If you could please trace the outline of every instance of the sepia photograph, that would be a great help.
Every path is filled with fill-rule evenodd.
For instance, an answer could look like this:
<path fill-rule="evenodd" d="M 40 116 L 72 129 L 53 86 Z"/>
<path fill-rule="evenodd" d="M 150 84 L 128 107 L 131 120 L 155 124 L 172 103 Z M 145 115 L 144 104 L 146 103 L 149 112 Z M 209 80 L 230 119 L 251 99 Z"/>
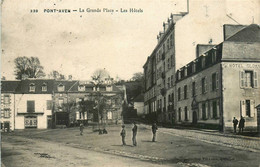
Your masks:
<path fill-rule="evenodd" d="M 1 91 L 0 130 L 1 156 L 0 167 L 260 167 L 260 0 L 19 0 L 1 0 L 0 16 L 1 42 Z"/>

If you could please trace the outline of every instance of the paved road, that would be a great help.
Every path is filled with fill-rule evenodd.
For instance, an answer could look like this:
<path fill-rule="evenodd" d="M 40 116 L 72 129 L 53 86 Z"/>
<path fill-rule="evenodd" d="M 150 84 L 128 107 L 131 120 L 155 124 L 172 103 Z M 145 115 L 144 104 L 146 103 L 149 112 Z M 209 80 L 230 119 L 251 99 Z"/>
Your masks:
<path fill-rule="evenodd" d="M 137 147 L 132 147 L 131 134 L 131 125 L 126 125 L 126 141 L 128 145 L 122 148 L 120 136 L 120 126 L 115 126 L 107 127 L 108 135 L 99 135 L 95 132 L 93 132 L 91 127 L 85 128 L 83 136 L 79 136 L 79 128 L 44 130 L 31 130 L 19 131 L 9 134 L 3 134 L 3 144 L 2 146 L 4 155 L 3 159 L 4 163 L 8 164 L 12 162 L 9 158 L 8 153 L 13 155 L 11 147 L 16 148 L 22 148 L 19 150 L 28 150 L 28 151 L 20 153 L 18 157 L 24 155 L 30 156 L 35 158 L 46 159 L 41 157 L 41 155 L 36 153 L 45 153 L 56 158 L 47 158 L 51 166 L 56 163 L 59 163 L 54 166 L 64 166 L 67 158 L 72 164 L 67 166 L 91 166 L 107 166 L 111 165 L 111 160 L 116 159 L 113 163 L 120 166 L 163 166 L 219 166 L 223 167 L 228 166 L 259 166 L 260 160 L 259 138 L 246 137 L 234 135 L 225 135 L 215 131 L 202 131 L 159 128 L 157 142 L 151 142 L 151 127 L 144 125 L 138 125 L 137 143 Z M 28 143 L 33 142 L 33 145 L 27 145 L 23 142 L 18 141 L 28 140 Z M 39 150 L 35 150 L 35 145 L 39 142 L 41 146 Z M 82 159 L 86 158 L 89 163 L 84 164 Z M 44 147 L 47 143 L 52 147 Z M 75 157 L 73 152 L 80 154 Z M 28 164 L 26 161 L 18 164 Z M 66 157 L 64 162 L 61 157 Z M 59 153 L 63 152 L 66 156 Z M 98 160 L 97 157 L 103 157 Z M 13 162 L 17 161 L 16 157 Z M 100 160 L 104 157 L 104 161 Z M 100 164 L 96 164 L 97 160 Z M 72 152 L 67 150 L 74 150 Z"/>

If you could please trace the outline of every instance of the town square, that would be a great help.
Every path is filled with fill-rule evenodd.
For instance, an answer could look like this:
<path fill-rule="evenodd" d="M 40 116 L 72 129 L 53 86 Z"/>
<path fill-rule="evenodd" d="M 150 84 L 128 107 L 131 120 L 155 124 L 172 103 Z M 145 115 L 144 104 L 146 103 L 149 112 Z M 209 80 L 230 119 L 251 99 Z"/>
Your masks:
<path fill-rule="evenodd" d="M 142 167 L 173 166 L 182 167 L 258 167 L 260 163 L 260 19 L 259 9 L 260 5 L 259 0 L 156 0 L 152 1 L 144 0 L 135 1 L 123 0 L 94 1 L 68 0 L 34 0 L 10 1 L 1 1 L 1 110 L 0 114 L 1 132 L 1 167 L 33 167 L 37 166 L 64 167 L 84 166 L 97 167 Z"/>

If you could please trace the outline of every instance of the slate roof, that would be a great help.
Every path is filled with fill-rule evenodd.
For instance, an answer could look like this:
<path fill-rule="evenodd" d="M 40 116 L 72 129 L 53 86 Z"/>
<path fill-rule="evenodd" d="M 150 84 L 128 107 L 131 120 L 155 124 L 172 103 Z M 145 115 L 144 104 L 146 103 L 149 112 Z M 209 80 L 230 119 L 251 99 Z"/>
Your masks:
<path fill-rule="evenodd" d="M 15 92 L 17 94 L 51 94 L 53 93 L 53 89 L 54 81 L 53 79 L 25 79 L 27 80 L 22 80 L 20 81 L 18 86 Z M 30 84 L 34 84 L 35 86 L 35 90 L 34 92 L 30 92 L 29 89 Z M 47 86 L 47 91 L 42 91 L 42 87 L 45 83 Z"/>
<path fill-rule="evenodd" d="M 252 24 L 239 31 L 232 36 L 225 40 L 227 41 L 248 42 L 260 42 L 260 33 L 259 29 L 260 30 L 259 26 L 255 24 Z"/>
<path fill-rule="evenodd" d="M 20 82 L 21 81 L 1 81 L 1 92 L 4 93 L 14 93 L 18 86 Z"/>

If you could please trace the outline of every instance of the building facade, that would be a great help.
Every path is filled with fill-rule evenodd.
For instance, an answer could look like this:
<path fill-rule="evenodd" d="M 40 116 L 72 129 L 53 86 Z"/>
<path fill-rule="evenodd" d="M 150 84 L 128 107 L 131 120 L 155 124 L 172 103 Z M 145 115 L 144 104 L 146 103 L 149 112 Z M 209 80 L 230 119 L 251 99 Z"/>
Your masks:
<path fill-rule="evenodd" d="M 27 79 L 20 81 L 20 82 L 15 92 L 15 113 L 14 111 L 15 119 L 15 129 L 21 129 L 34 128 L 41 129 L 52 128 L 52 106 L 53 88 L 54 80 L 42 79 Z"/>
<path fill-rule="evenodd" d="M 235 117 L 239 120 L 241 116 L 245 118 L 245 130 L 250 131 L 256 131 L 257 127 L 257 113 L 256 106 L 260 104 L 260 92 L 258 84 L 259 82 L 260 60 L 259 49 L 260 35 L 259 26 L 252 24 L 241 29 L 238 26 L 224 25 L 224 31 L 230 30 L 230 28 L 235 29 L 236 27 L 240 29 L 231 35 L 225 38 L 225 41 L 218 45 L 211 48 L 196 59 L 178 70 L 176 74 L 177 78 L 176 84 L 177 92 L 177 97 L 176 116 L 178 124 L 191 124 L 216 128 L 225 131 L 231 131 L 233 127 L 232 119 Z"/>
<path fill-rule="evenodd" d="M 19 83 L 19 81 L 4 81 L 2 82 L 1 83 L 1 111 L 0 118 L 1 126 L 1 130 L 5 132 L 13 131 L 15 127 L 15 113 L 14 115 L 15 107 L 15 91 Z"/>

